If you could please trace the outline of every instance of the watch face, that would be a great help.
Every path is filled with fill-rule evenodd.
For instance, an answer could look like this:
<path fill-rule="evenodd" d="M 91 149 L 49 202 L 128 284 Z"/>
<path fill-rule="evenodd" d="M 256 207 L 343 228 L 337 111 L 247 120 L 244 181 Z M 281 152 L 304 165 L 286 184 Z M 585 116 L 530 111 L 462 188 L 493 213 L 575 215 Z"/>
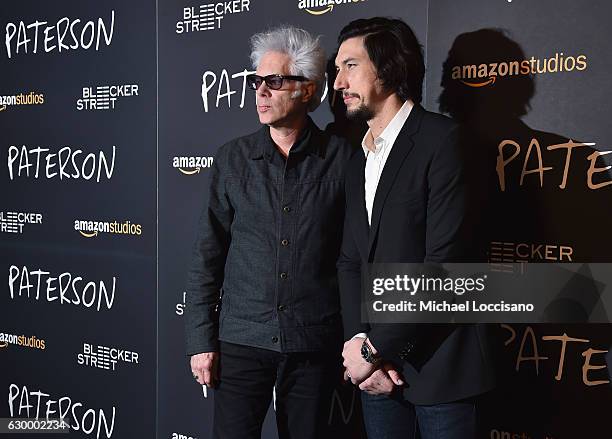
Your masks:
<path fill-rule="evenodd" d="M 366 343 L 363 343 L 361 347 L 361 354 L 363 358 L 367 361 L 369 361 L 369 357 L 370 357 L 367 347 Z"/>

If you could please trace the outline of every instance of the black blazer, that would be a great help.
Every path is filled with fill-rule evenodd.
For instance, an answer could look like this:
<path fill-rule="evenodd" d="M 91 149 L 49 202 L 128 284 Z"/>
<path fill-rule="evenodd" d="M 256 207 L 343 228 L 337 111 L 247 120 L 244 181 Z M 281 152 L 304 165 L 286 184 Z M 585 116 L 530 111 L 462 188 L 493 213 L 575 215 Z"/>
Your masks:
<path fill-rule="evenodd" d="M 458 142 L 459 127 L 447 117 L 426 111 L 419 105 L 415 105 L 398 136 L 386 162 L 377 189 L 372 211 L 371 226 L 368 226 L 365 204 L 364 181 L 365 156 L 361 152 L 355 154 L 349 163 L 345 182 L 346 210 L 342 250 L 337 266 L 338 270 L 345 336 L 346 340 L 359 332 L 367 332 L 372 343 L 384 358 L 397 364 L 402 368 L 407 384 L 404 392 L 407 399 L 416 404 L 434 404 L 452 401 L 480 394 L 494 387 L 494 378 L 488 333 L 484 325 L 365 324 L 361 322 L 360 297 L 362 267 L 369 262 L 405 263 L 465 261 L 467 225 L 467 197 L 463 174 L 464 162 Z"/>

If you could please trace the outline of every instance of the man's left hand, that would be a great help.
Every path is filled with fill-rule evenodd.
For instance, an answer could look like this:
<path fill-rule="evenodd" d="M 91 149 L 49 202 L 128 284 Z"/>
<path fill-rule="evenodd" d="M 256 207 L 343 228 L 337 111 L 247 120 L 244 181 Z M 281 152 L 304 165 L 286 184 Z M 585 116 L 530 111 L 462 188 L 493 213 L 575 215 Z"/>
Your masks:
<path fill-rule="evenodd" d="M 359 385 L 359 389 L 373 395 L 390 395 L 396 387 L 402 386 L 404 382 L 401 374 L 397 371 L 392 363 L 383 363 L 374 373 Z"/>
<path fill-rule="evenodd" d="M 384 370 L 380 369 L 376 369 L 370 376 L 359 385 L 359 389 L 373 395 L 390 395 L 393 391 L 395 386 L 393 382 L 389 376 Z"/>

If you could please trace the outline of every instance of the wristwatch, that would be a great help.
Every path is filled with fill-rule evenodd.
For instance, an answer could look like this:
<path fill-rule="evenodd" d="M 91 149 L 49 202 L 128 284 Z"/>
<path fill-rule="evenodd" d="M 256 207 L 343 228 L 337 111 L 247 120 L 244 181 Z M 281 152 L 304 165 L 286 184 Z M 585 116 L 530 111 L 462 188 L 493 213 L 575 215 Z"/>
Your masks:
<path fill-rule="evenodd" d="M 367 339 L 364 339 L 364 340 L 361 347 L 361 354 L 364 360 L 369 363 L 371 364 L 375 364 L 379 362 L 381 358 L 374 355 L 372 349 L 368 343 L 367 344 Z"/>

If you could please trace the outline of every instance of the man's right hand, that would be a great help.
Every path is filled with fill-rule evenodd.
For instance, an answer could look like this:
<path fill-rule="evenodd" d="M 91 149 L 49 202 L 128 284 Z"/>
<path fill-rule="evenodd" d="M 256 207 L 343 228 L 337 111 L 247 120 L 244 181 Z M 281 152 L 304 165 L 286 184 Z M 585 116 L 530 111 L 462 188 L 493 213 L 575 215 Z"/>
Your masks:
<path fill-rule="evenodd" d="M 191 366 L 192 374 L 199 384 L 208 386 L 209 387 L 215 387 L 219 379 L 219 372 L 218 368 L 219 356 L 219 352 L 205 352 L 191 356 L 190 364 Z"/>

